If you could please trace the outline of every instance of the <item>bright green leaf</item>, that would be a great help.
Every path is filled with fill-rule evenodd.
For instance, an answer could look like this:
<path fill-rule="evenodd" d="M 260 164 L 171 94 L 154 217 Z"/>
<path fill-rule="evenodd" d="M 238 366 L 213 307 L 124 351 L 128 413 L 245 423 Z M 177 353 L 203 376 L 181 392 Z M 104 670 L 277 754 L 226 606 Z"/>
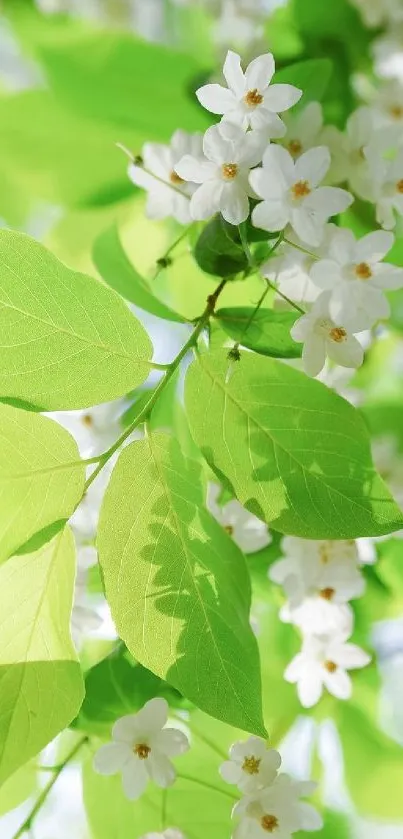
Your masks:
<path fill-rule="evenodd" d="M 36 762 L 32 760 L 27 763 L 16 771 L 1 787 L 0 792 L 0 816 L 17 807 L 28 798 L 35 793 L 38 783 L 38 776 Z"/>
<path fill-rule="evenodd" d="M 221 215 L 217 215 L 208 223 L 200 235 L 194 250 L 194 258 L 201 269 L 205 272 L 214 276 L 229 277 L 245 270 L 248 266 L 248 261 L 240 242 L 238 229 L 224 220 Z"/>
<path fill-rule="evenodd" d="M 275 357 L 288 358 L 301 357 L 301 346 L 294 342 L 289 332 L 295 322 L 297 315 L 289 312 L 278 312 L 268 309 L 259 308 L 250 324 L 250 319 L 254 311 L 253 307 L 236 307 L 234 308 L 224 308 L 217 311 L 216 316 L 221 326 L 229 336 L 242 345 L 260 354 Z"/>
<path fill-rule="evenodd" d="M 0 613 L 1 617 L 0 672 L 0 783 L 37 753 L 71 722 L 78 712 L 83 696 L 83 679 L 70 634 L 70 619 L 74 586 L 75 566 L 74 540 L 70 531 L 66 528 L 36 553 L 14 557 L 0 567 Z"/>
<path fill-rule="evenodd" d="M 151 343 L 141 324 L 135 319 L 118 295 L 93 278 L 70 270 L 40 244 L 23 234 L 0 229 L 0 395 L 26 400 L 43 409 L 64 409 L 85 407 L 121 396 L 144 381 L 150 369 L 148 361 L 152 355 Z"/>
<path fill-rule="evenodd" d="M 364 422 L 356 409 L 324 385 L 280 362 L 244 353 L 240 361 L 230 371 L 226 351 L 202 355 L 187 372 L 185 399 L 191 431 L 208 462 L 219 476 L 229 483 L 240 502 L 278 531 L 309 538 L 346 539 L 392 532 L 403 525 L 402 515 L 372 464 L 369 441 Z"/>
<path fill-rule="evenodd" d="M 84 491 L 85 467 L 80 458 L 76 443 L 66 430 L 52 420 L 32 412 L 23 411 L 5 404 L 0 404 L 0 561 L 8 557 L 36 533 L 49 525 L 71 516 Z"/>
<path fill-rule="evenodd" d="M 249 624 L 250 583 L 243 555 L 204 507 L 205 494 L 200 465 L 183 457 L 178 444 L 166 434 L 152 434 L 126 448 L 120 456 L 104 498 L 98 534 L 99 554 L 108 601 L 120 635 L 135 658 L 152 671 L 172 684 L 187 698 L 211 715 L 257 734 L 264 733 L 261 711 L 261 695 L 259 661 L 256 642 Z"/>
<path fill-rule="evenodd" d="M 299 62 L 292 64 L 277 72 L 274 78 L 274 83 L 288 84 L 292 84 L 303 91 L 303 95 L 298 104 L 304 106 L 313 101 L 322 101 L 324 97 L 333 72 L 332 62 L 328 59 L 324 58 L 318 58 Z"/>
<path fill-rule="evenodd" d="M 94 263 L 101 276 L 106 283 L 123 297 L 137 306 L 161 318 L 172 321 L 184 322 L 183 318 L 164 303 L 155 297 L 152 290 L 127 257 L 120 240 L 117 228 L 114 226 L 100 235 L 95 241 L 93 249 L 93 257 Z"/>

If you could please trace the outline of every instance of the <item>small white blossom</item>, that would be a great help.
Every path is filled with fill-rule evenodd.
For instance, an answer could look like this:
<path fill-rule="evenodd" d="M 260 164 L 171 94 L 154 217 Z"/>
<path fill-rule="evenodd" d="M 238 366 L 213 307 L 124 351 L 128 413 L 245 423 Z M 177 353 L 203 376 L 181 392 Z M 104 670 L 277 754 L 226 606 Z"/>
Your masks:
<path fill-rule="evenodd" d="M 239 5 L 239 0 L 223 0 L 220 10 L 220 16 L 213 26 L 212 35 L 214 40 L 217 44 L 228 46 L 229 43 L 242 49 L 250 47 L 250 45 L 259 40 L 263 33 L 263 27 L 256 10 L 243 4 Z"/>
<path fill-rule="evenodd" d="M 321 104 L 318 102 L 310 102 L 307 106 L 295 114 L 291 113 L 284 116 L 284 120 L 286 127 L 286 135 L 281 139 L 281 143 L 289 152 L 295 160 L 311 148 L 321 146 L 322 144 L 323 120 L 323 113 Z"/>
<path fill-rule="evenodd" d="M 218 502 L 221 489 L 219 485 L 210 483 L 208 487 L 207 498 L 207 507 L 214 517 L 243 552 L 247 554 L 256 552 L 271 544 L 272 538 L 267 525 L 243 507 L 235 498 L 222 506 Z"/>
<path fill-rule="evenodd" d="M 299 830 L 314 831 L 321 829 L 323 825 L 322 818 L 312 805 L 299 800 L 301 796 L 310 795 L 316 788 L 316 783 L 311 782 L 295 781 L 285 774 L 281 774 L 274 781 L 272 785 L 251 796 L 246 796 L 233 808 L 233 816 L 240 818 L 240 822 L 234 830 L 232 839 L 267 839 L 268 833 L 277 839 L 290 839 L 291 835 Z"/>
<path fill-rule="evenodd" d="M 403 111 L 403 84 L 397 80 L 391 80 L 383 83 L 379 88 L 372 104 L 375 114 L 379 119 L 379 124 L 398 129 L 396 136 L 396 141 L 402 143 Z"/>
<path fill-rule="evenodd" d="M 328 258 L 320 260 L 313 264 L 310 273 L 311 279 L 319 289 L 330 290 L 329 310 L 332 320 L 343 323 L 347 319 L 354 319 L 355 331 L 360 331 L 371 327 L 377 320 L 389 318 L 391 306 L 382 291 L 396 289 L 403 287 L 403 269 L 381 262 L 393 245 L 394 239 L 393 234 L 378 230 L 367 235 L 357 241 L 351 230 L 339 228 L 329 245 Z"/>
<path fill-rule="evenodd" d="M 377 27 L 387 23 L 396 23 L 403 20 L 403 8 L 400 0 L 349 0 L 361 13 L 364 21 L 368 27 Z"/>
<path fill-rule="evenodd" d="M 227 89 L 218 84 L 209 84 L 197 89 L 196 94 L 200 102 L 207 110 L 241 126 L 245 129 L 249 126 L 254 129 L 264 129 L 270 132 L 270 137 L 277 137 L 285 133 L 284 124 L 278 115 L 293 106 L 301 98 L 302 92 L 290 84 L 278 84 L 270 85 L 275 69 L 274 57 L 269 53 L 255 58 L 243 73 L 240 56 L 229 50 L 222 70 L 228 86 Z"/>
<path fill-rule="evenodd" d="M 403 83 L 403 22 L 399 26 L 395 26 L 380 37 L 375 39 L 372 43 L 372 52 L 374 59 L 374 67 L 376 75 L 382 78 L 387 78 L 396 79 Z"/>
<path fill-rule="evenodd" d="M 147 191 L 146 215 L 150 218 L 156 220 L 172 217 L 182 224 L 188 224 L 191 220 L 189 205 L 189 200 L 195 188 L 194 184 L 186 182 L 178 175 L 177 164 L 185 154 L 197 156 L 201 153 L 202 134 L 188 134 L 181 130 L 177 130 L 172 137 L 169 145 L 153 143 L 146 143 L 142 150 L 143 165 L 130 164 L 128 170 L 129 176 L 133 183 Z"/>
<path fill-rule="evenodd" d="M 395 136 L 391 134 L 390 128 L 385 129 L 377 122 L 375 110 L 363 105 L 352 113 L 346 123 L 346 129 L 344 133 L 333 126 L 325 126 L 322 139 L 331 152 L 331 165 L 328 175 L 330 182 L 334 183 L 347 182 L 353 193 L 364 200 L 371 200 L 373 176 L 371 170 L 370 162 L 381 158 L 395 143 Z"/>
<path fill-rule="evenodd" d="M 331 318 L 329 310 L 330 292 L 323 292 L 316 300 L 309 313 L 304 315 L 296 321 L 291 330 L 291 334 L 295 341 L 304 343 L 302 355 L 304 369 L 310 376 L 316 376 L 321 372 L 327 356 L 333 361 L 341 366 L 354 368 L 358 368 L 363 362 L 364 352 L 360 343 L 349 330 L 347 323 L 343 324 L 334 322 Z"/>
<path fill-rule="evenodd" d="M 352 684 L 347 670 L 364 667 L 370 662 L 370 656 L 355 644 L 346 643 L 350 633 L 344 632 L 337 637 L 319 636 L 308 636 L 304 638 L 301 652 L 291 661 L 286 670 L 284 676 L 288 682 L 297 684 L 297 691 L 302 706 L 308 708 L 314 706 L 320 700 L 324 688 L 338 699 L 350 699 L 352 692 Z"/>
<path fill-rule="evenodd" d="M 87 458 L 104 452 L 115 442 L 122 430 L 121 423 L 121 416 L 127 404 L 123 399 L 107 403 L 80 410 L 50 412 L 46 414 L 60 424 L 70 432 L 76 441 L 82 457 Z"/>
<path fill-rule="evenodd" d="M 194 220 L 207 219 L 220 211 L 225 220 L 237 226 L 249 216 L 249 195 L 253 195 L 248 179 L 250 169 L 262 159 L 263 143 L 260 133 L 251 131 L 245 135 L 239 128 L 231 132 L 232 139 L 224 137 L 217 126 L 212 126 L 206 132 L 203 139 L 203 148 L 204 156 L 185 155 L 177 164 L 177 171 L 182 178 L 199 184 L 190 201 L 190 213 Z"/>
<path fill-rule="evenodd" d="M 376 217 L 379 224 L 387 230 L 391 230 L 396 226 L 397 220 L 397 216 L 403 216 L 403 150 L 401 150 L 395 159 L 386 161 L 381 159 L 376 163 L 372 160 L 372 182 L 371 199 L 376 205 Z"/>
<path fill-rule="evenodd" d="M 305 304 L 314 302 L 320 294 L 320 289 L 311 281 L 310 272 L 317 259 L 325 257 L 328 253 L 329 247 L 335 233 L 339 228 L 335 225 L 330 223 L 326 225 L 322 243 L 317 247 L 310 247 L 308 252 L 301 239 L 291 230 L 285 229 L 285 235 L 288 241 L 282 242 L 276 252 L 275 256 L 270 258 L 261 268 L 261 273 L 277 285 L 278 289 L 289 297 L 292 301 Z M 284 307 L 286 304 L 280 296 L 276 301 L 276 306 Z"/>
<path fill-rule="evenodd" d="M 255 207 L 252 214 L 252 221 L 255 226 L 270 231 L 281 231 L 289 224 L 303 242 L 317 247 L 323 239 L 326 223 L 330 217 L 343 211 L 352 203 L 353 197 L 343 189 L 333 187 L 319 186 L 330 166 L 330 154 L 327 148 L 321 147 L 311 149 L 300 156 L 295 163 L 288 151 L 280 146 L 269 145 L 263 157 L 263 166 L 253 170 L 250 174 L 250 182 L 257 195 L 264 200 Z"/>
<path fill-rule="evenodd" d="M 275 750 L 267 747 L 265 741 L 258 737 L 252 736 L 245 741 L 239 741 L 231 746 L 229 753 L 230 760 L 224 762 L 220 767 L 220 774 L 227 783 L 236 785 L 243 793 L 250 794 L 264 787 L 268 786 L 274 781 L 281 763 L 280 754 Z"/>
<path fill-rule="evenodd" d="M 150 779 L 159 787 L 166 788 L 175 783 L 176 771 L 170 759 L 188 751 L 189 743 L 185 734 L 175 728 L 165 728 L 168 716 L 168 705 L 165 699 L 155 698 L 146 703 L 137 714 L 122 717 L 114 725 L 112 731 L 112 743 L 102 746 L 94 755 L 94 770 L 103 775 L 113 775 L 121 771 L 124 793 L 131 800 L 135 800 L 142 795 Z"/>

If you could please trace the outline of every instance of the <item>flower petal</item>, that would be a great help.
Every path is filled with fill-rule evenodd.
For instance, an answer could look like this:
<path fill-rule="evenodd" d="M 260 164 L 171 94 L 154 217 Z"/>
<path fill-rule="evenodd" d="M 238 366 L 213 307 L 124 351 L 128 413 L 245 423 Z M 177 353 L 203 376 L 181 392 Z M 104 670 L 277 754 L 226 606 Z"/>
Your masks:
<path fill-rule="evenodd" d="M 316 189 L 307 198 L 305 203 L 309 208 L 321 213 L 324 218 L 328 218 L 339 213 L 343 212 L 353 203 L 354 199 L 352 195 L 347 191 L 337 187 L 328 187 L 324 186 Z"/>
<path fill-rule="evenodd" d="M 312 333 L 306 338 L 306 340 L 303 347 L 302 358 L 304 370 L 309 375 L 313 377 L 317 376 L 323 368 L 326 358 L 326 347 L 325 340 L 319 335 Z"/>
<path fill-rule="evenodd" d="M 264 95 L 264 107 L 268 110 L 274 113 L 280 113 L 287 110 L 297 103 L 301 97 L 303 92 L 294 86 L 289 84 L 275 84 L 270 86 Z"/>
<path fill-rule="evenodd" d="M 323 821 L 322 817 L 316 809 L 311 805 L 305 802 L 298 802 L 298 815 L 300 818 L 300 829 L 307 831 L 314 831 L 322 829 L 323 825 Z"/>
<path fill-rule="evenodd" d="M 312 668 L 298 680 L 297 687 L 298 696 L 303 707 L 308 708 L 312 707 L 318 703 L 322 695 L 323 689 L 323 682 L 318 672 L 315 672 Z"/>
<path fill-rule="evenodd" d="M 142 761 L 134 758 L 124 766 L 122 773 L 122 781 L 124 793 L 129 800 L 136 800 L 143 794 L 148 782 L 148 777 L 145 765 L 146 761 Z"/>
<path fill-rule="evenodd" d="M 180 177 L 187 181 L 200 184 L 214 177 L 217 170 L 216 165 L 203 157 L 197 158 L 190 155 L 186 155 L 175 165 L 175 170 Z"/>
<path fill-rule="evenodd" d="M 125 764 L 132 759 L 132 753 L 128 745 L 120 743 L 110 743 L 100 747 L 94 756 L 93 761 L 94 770 L 101 775 L 112 775 L 122 770 Z"/>
<path fill-rule="evenodd" d="M 132 714 L 130 715 L 125 715 L 116 721 L 112 729 L 112 737 L 114 741 L 128 744 L 132 746 L 139 732 L 138 718 L 138 714 Z"/>
<path fill-rule="evenodd" d="M 238 784 L 242 777 L 242 770 L 241 766 L 233 761 L 228 760 L 221 764 L 219 768 L 219 772 L 224 781 L 230 784 Z"/>
<path fill-rule="evenodd" d="M 147 702 L 137 715 L 137 722 L 140 733 L 145 737 L 150 737 L 159 732 L 166 724 L 168 716 L 168 704 L 166 700 L 162 698 L 156 697 Z"/>
<path fill-rule="evenodd" d="M 373 266 L 373 275 L 371 279 L 372 285 L 379 288 L 391 290 L 397 290 L 403 286 L 403 269 L 399 267 L 385 263 L 381 263 Z"/>
<path fill-rule="evenodd" d="M 364 355 L 364 351 L 358 340 L 352 335 L 348 335 L 346 339 L 340 343 L 330 340 L 326 341 L 326 347 L 329 358 L 340 365 L 349 368 L 358 368 L 363 363 Z"/>
<path fill-rule="evenodd" d="M 284 678 L 287 682 L 294 683 L 300 678 L 304 671 L 306 658 L 299 652 L 292 660 L 288 665 L 284 673 Z"/>
<path fill-rule="evenodd" d="M 152 746 L 169 757 L 174 757 L 184 753 L 190 748 L 189 741 L 185 733 L 175 728 L 165 728 L 153 739 Z"/>
<path fill-rule="evenodd" d="M 353 669 L 366 666 L 371 660 L 371 656 L 357 645 L 349 643 L 338 646 L 334 645 L 333 644 L 330 653 L 335 663 L 344 668 L 349 669 Z"/>
<path fill-rule="evenodd" d="M 146 768 L 153 781 L 161 788 L 166 788 L 170 786 L 175 782 L 176 776 L 176 771 L 174 766 L 166 756 L 159 753 L 153 753 L 152 750 L 146 762 L 147 764 Z"/>
<path fill-rule="evenodd" d="M 310 149 L 299 157 L 295 164 L 295 181 L 308 181 L 311 187 L 316 187 L 324 178 L 330 166 L 331 160 L 329 149 L 324 146 Z"/>
<path fill-rule="evenodd" d="M 245 77 L 241 67 L 241 60 L 239 55 L 229 49 L 224 63 L 223 72 L 225 78 L 229 89 L 235 94 L 237 98 L 241 98 L 245 91 L 246 84 L 245 81 Z"/>
<path fill-rule="evenodd" d="M 246 193 L 239 184 L 235 181 L 231 184 L 224 184 L 222 189 L 220 201 L 220 210 L 224 219 L 231 224 L 236 225 L 240 224 L 247 219 L 249 212 L 249 200 Z"/>
<path fill-rule="evenodd" d="M 278 231 L 283 229 L 287 225 L 289 220 L 288 209 L 285 204 L 279 201 L 263 201 L 255 207 L 252 213 L 252 222 L 255 227 L 270 231 Z"/>
<path fill-rule="evenodd" d="M 211 218 L 220 209 L 220 202 L 223 186 L 223 182 L 218 180 L 209 180 L 204 183 L 196 190 L 191 199 L 190 208 L 191 215 L 194 220 L 203 220 Z"/>
<path fill-rule="evenodd" d="M 381 261 L 391 249 L 393 246 L 395 236 L 391 233 L 383 230 L 377 230 L 368 234 L 358 241 L 356 247 L 356 257 L 357 263 L 364 262 L 375 263 Z"/>
<path fill-rule="evenodd" d="M 196 95 L 201 105 L 207 110 L 215 114 L 221 115 L 236 108 L 237 101 L 232 91 L 225 88 L 218 84 L 209 84 L 204 86 L 203 86 L 196 91 Z"/>
<path fill-rule="evenodd" d="M 302 241 L 305 244 L 316 247 L 320 245 L 324 235 L 324 230 L 325 218 L 319 214 L 311 212 L 305 200 L 300 206 L 291 211 L 291 224 L 294 230 Z"/>
<path fill-rule="evenodd" d="M 351 680 L 348 674 L 345 670 L 338 668 L 333 674 L 324 669 L 323 681 L 328 691 L 334 696 L 339 699 L 345 700 L 350 698 L 352 694 L 352 685 Z"/>
<path fill-rule="evenodd" d="M 271 53 L 267 53 L 258 57 L 251 61 L 245 72 L 246 86 L 246 90 L 254 90 L 256 89 L 261 92 L 267 88 L 274 74 L 275 68 L 275 63 L 273 55 Z"/>
<path fill-rule="evenodd" d="M 225 137 L 217 125 L 213 125 L 205 132 L 203 140 L 203 150 L 206 157 L 214 163 L 220 165 L 224 163 L 234 162 L 234 143 Z"/>
<path fill-rule="evenodd" d="M 340 265 L 333 260 L 329 259 L 325 259 L 315 262 L 310 271 L 310 276 L 313 282 L 318 288 L 325 289 L 333 289 L 335 285 L 341 282 L 342 278 Z"/>

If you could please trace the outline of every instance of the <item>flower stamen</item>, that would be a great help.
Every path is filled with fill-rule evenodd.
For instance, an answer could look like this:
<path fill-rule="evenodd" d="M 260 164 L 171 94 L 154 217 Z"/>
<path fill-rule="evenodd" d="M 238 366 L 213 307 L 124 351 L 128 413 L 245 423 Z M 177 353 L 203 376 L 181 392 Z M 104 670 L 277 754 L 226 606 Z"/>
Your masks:
<path fill-rule="evenodd" d="M 170 182 L 174 185 L 180 185 L 186 182 L 177 174 L 177 172 L 173 169 L 170 173 L 169 178 Z"/>
<path fill-rule="evenodd" d="M 143 743 L 135 744 L 133 748 L 133 752 L 138 756 L 138 758 L 142 760 L 147 759 L 151 751 L 151 748 L 147 745 Z"/>
<path fill-rule="evenodd" d="M 292 186 L 291 190 L 294 200 L 297 200 L 307 196 L 311 193 L 311 189 L 307 180 L 302 180 L 297 182 Z"/>
<path fill-rule="evenodd" d="M 333 327 L 329 332 L 329 336 L 331 340 L 337 343 L 341 343 L 346 340 L 347 336 L 347 333 L 345 329 L 341 327 Z"/>
<path fill-rule="evenodd" d="M 248 91 L 244 97 L 244 102 L 248 107 L 253 108 L 263 103 L 263 95 L 259 93 L 258 89 L 256 88 Z"/>
<path fill-rule="evenodd" d="M 235 179 L 238 173 L 238 165 L 234 163 L 226 163 L 222 165 L 222 175 L 225 180 L 230 181 Z"/>
<path fill-rule="evenodd" d="M 230 536 L 232 536 L 234 532 L 234 528 L 233 526 L 228 524 L 223 526 L 224 531 Z"/>
<path fill-rule="evenodd" d="M 242 770 L 251 775 L 255 775 L 259 773 L 259 769 L 261 760 L 252 756 L 246 756 L 242 765 Z"/>
<path fill-rule="evenodd" d="M 262 828 L 267 832 L 272 833 L 278 827 L 279 823 L 277 817 L 273 815 L 269 814 L 265 814 L 261 819 L 260 823 Z"/>
<path fill-rule="evenodd" d="M 403 178 L 397 182 L 396 187 L 397 192 L 403 194 Z"/>
<path fill-rule="evenodd" d="M 337 671 L 337 664 L 334 662 L 330 660 L 326 660 L 323 665 L 326 670 L 331 674 Z"/>
<path fill-rule="evenodd" d="M 291 155 L 296 156 L 300 154 L 302 152 L 303 148 L 302 144 L 299 140 L 295 139 L 291 140 L 288 144 L 288 149 L 291 154 Z"/>
<path fill-rule="evenodd" d="M 372 276 L 372 271 L 370 267 L 367 263 L 363 262 L 355 265 L 355 273 L 357 277 L 361 280 L 369 280 Z"/>
<path fill-rule="evenodd" d="M 81 417 L 81 421 L 83 425 L 87 428 L 92 428 L 94 423 L 91 414 L 85 414 Z"/>
<path fill-rule="evenodd" d="M 319 596 L 328 601 L 331 601 L 335 593 L 335 589 L 331 587 L 327 587 L 319 591 Z"/>

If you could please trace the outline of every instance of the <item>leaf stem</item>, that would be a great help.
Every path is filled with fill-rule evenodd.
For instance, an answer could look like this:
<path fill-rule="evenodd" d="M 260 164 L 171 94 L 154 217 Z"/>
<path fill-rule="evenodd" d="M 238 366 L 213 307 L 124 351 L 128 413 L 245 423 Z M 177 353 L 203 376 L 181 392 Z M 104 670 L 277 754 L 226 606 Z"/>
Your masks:
<path fill-rule="evenodd" d="M 222 794 L 230 798 L 234 801 L 239 801 L 239 797 L 230 792 L 226 790 L 216 786 L 213 784 L 195 777 L 185 774 L 181 773 L 177 775 L 178 779 L 186 780 L 197 784 L 206 788 Z"/>
<path fill-rule="evenodd" d="M 315 260 L 319 260 L 321 258 L 320 257 L 312 253 L 312 252 L 305 248 L 301 246 L 296 244 L 284 237 L 283 241 L 290 246 L 309 256 Z"/>
<path fill-rule="evenodd" d="M 187 341 L 173 361 L 166 367 L 164 376 L 163 376 L 146 404 L 131 423 L 108 450 L 96 458 L 98 464 L 85 483 L 85 493 L 96 478 L 104 466 L 132 433 L 136 428 L 148 418 L 154 406 L 158 400 L 162 392 L 174 374 L 180 363 L 187 353 L 196 343 L 198 338 L 207 324 L 215 309 L 218 298 L 226 284 L 227 280 L 223 279 L 213 293 L 207 299 L 206 307 L 198 322 Z"/>
<path fill-rule="evenodd" d="M 54 774 L 50 781 L 46 784 L 29 813 L 24 822 L 11 839 L 19 839 L 30 830 L 33 821 L 47 799 L 51 791 L 58 779 L 61 773 L 65 768 L 73 759 L 84 744 L 88 742 L 89 738 L 85 735 L 74 747 L 68 754 L 62 763 L 55 768 Z"/>
<path fill-rule="evenodd" d="M 195 222 L 193 222 L 187 226 L 168 248 L 163 255 L 163 256 L 157 259 L 157 267 L 151 280 L 156 280 L 159 274 L 164 267 L 167 267 L 167 263 L 169 263 L 169 259 L 171 254 L 176 247 L 187 237 Z"/>
<path fill-rule="evenodd" d="M 256 273 L 267 283 L 268 287 L 275 291 L 290 305 L 302 314 L 305 314 L 305 310 L 279 290 L 275 284 L 262 275 L 258 266 L 249 247 L 249 244 L 247 240 L 244 227 L 239 224 L 239 232 L 242 245 L 245 254 L 248 260 L 249 265 L 253 270 Z M 291 245 L 293 244 L 284 238 L 283 234 L 282 232 L 272 250 L 270 255 L 275 251 L 279 244 L 283 241 Z"/>

